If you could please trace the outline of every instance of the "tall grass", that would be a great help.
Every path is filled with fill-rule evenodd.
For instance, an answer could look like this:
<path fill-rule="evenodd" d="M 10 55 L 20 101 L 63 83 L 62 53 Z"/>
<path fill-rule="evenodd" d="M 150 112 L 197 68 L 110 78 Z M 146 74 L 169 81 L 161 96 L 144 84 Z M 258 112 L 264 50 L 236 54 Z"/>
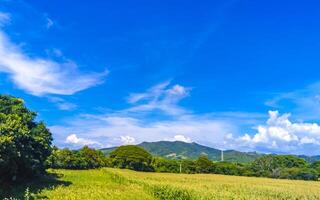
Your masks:
<path fill-rule="evenodd" d="M 30 188 L 30 199 L 38 199 L 43 198 L 60 200 L 65 199 L 75 200 L 79 199 L 108 200 L 189 200 L 250 200 L 272 200 L 276 199 L 283 200 L 316 200 L 320 199 L 320 182 L 310 181 L 276 180 L 277 179 L 242 177 L 218 175 L 194 174 L 189 175 L 185 174 L 150 173 L 136 172 L 128 170 L 112 169 L 104 168 L 106 169 L 84 170 L 56 170 L 55 172 L 61 174 L 59 181 L 71 183 L 69 184 L 62 184 L 36 192 Z"/>

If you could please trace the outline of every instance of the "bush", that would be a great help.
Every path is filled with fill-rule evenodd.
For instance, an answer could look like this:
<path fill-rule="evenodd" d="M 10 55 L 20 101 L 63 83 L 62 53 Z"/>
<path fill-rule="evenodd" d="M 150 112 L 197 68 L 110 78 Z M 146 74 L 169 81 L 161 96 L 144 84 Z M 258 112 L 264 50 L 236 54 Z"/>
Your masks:
<path fill-rule="evenodd" d="M 44 124 L 43 122 L 35 122 L 36 114 L 25 107 L 23 100 L 5 95 L 0 95 L 0 182 L 6 182 L 10 183 L 45 173 L 45 161 L 51 152 L 51 146 L 52 138 L 51 134 Z"/>
<path fill-rule="evenodd" d="M 119 147 L 112 152 L 110 153 L 110 157 L 112 166 L 120 168 L 125 168 L 134 170 L 139 171 L 154 171 L 154 170 L 151 164 L 152 160 L 152 155 L 148 152 L 142 148 L 134 145 L 126 145 L 128 146 L 123 146 Z"/>

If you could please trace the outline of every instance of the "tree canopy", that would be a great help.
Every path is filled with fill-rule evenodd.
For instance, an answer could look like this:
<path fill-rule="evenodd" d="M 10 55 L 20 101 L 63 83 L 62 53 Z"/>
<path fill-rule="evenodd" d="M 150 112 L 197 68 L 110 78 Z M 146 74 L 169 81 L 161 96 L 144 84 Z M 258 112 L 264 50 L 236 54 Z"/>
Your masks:
<path fill-rule="evenodd" d="M 79 150 L 70 150 L 66 148 L 64 149 L 59 149 L 55 147 L 53 149 L 52 153 L 47 160 L 47 163 L 48 167 L 53 168 L 74 169 L 89 169 L 98 168 L 102 167 L 107 166 L 107 159 L 103 154 L 101 151 L 90 148 L 86 146 L 85 146 Z"/>
<path fill-rule="evenodd" d="M 0 181 L 11 182 L 25 178 L 41 174 L 45 172 L 45 161 L 50 154 L 52 138 L 50 131 L 48 130 L 43 122 L 36 122 L 35 119 L 37 115 L 33 112 L 26 108 L 22 99 L 16 98 L 6 95 L 0 95 Z"/>
<path fill-rule="evenodd" d="M 152 155 L 149 152 L 142 148 L 138 146 L 132 145 L 126 145 L 128 146 L 123 146 L 119 147 L 112 152 L 110 154 L 110 158 L 113 166 L 121 168 L 134 169 L 132 170 L 143 171 L 153 171 L 153 169 L 151 166 L 152 159 Z"/>

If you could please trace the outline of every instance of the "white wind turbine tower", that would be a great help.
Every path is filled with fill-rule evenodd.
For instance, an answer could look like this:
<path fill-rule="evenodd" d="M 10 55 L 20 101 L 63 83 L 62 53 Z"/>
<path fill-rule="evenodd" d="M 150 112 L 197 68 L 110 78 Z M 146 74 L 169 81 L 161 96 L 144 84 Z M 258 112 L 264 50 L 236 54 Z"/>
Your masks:
<path fill-rule="evenodd" d="M 221 148 L 221 162 L 225 161 L 224 160 L 224 152 Z"/>

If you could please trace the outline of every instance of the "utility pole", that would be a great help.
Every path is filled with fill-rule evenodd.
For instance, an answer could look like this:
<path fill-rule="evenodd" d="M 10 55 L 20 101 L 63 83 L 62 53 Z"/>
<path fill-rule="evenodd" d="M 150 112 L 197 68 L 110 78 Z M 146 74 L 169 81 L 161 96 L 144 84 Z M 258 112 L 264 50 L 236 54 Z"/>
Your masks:
<path fill-rule="evenodd" d="M 180 161 L 180 169 L 179 170 L 181 174 L 182 172 L 182 165 Z"/>
<path fill-rule="evenodd" d="M 223 150 L 221 150 L 221 162 L 225 161 L 224 160 L 224 157 Z"/>

